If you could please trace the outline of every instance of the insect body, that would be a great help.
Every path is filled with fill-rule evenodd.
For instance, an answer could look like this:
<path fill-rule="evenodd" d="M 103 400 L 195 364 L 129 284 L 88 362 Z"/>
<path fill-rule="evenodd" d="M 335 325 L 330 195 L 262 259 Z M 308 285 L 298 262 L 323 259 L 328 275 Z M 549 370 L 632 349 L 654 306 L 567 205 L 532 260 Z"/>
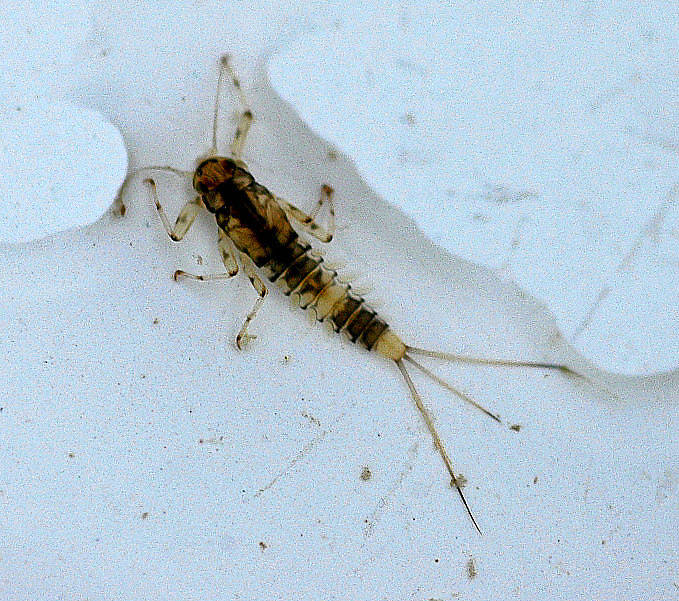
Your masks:
<path fill-rule="evenodd" d="M 192 173 L 169 167 L 147 167 L 135 172 L 161 170 L 192 177 L 197 196 L 183 207 L 173 228 L 159 201 L 155 181 L 151 178 L 146 179 L 162 222 L 171 240 L 178 241 L 183 238 L 200 210 L 205 209 L 214 214 L 218 228 L 218 247 L 227 272 L 218 274 L 196 275 L 179 270 L 174 273 L 175 279 L 186 277 L 204 281 L 231 278 L 239 272 L 237 257 L 259 296 L 235 339 L 239 349 L 255 336 L 248 334 L 248 327 L 266 298 L 267 290 L 255 267 L 269 280 L 278 284 L 286 295 L 297 294 L 301 308 L 315 311 L 316 320 L 329 322 L 336 332 L 345 334 L 350 340 L 396 363 L 424 420 L 455 487 L 476 529 L 480 530 L 466 501 L 450 460 L 432 419 L 405 366 L 406 361 L 439 384 L 499 422 L 499 418 L 415 360 L 412 355 L 421 355 L 453 361 L 499 366 L 556 369 L 572 373 L 569 368 L 555 364 L 479 358 L 428 350 L 407 345 L 350 285 L 339 280 L 336 271 L 327 266 L 293 227 L 292 222 L 322 242 L 330 242 L 334 232 L 333 188 L 323 185 L 320 199 L 314 210 L 308 215 L 255 181 L 240 156 L 253 117 L 239 83 L 226 57 L 221 59 L 213 126 L 213 142 L 211 150 Z M 220 91 L 225 72 L 229 74 L 243 106 L 230 157 L 217 155 L 216 133 Z M 315 221 L 325 203 L 329 208 L 329 224 L 325 229 Z"/>
<path fill-rule="evenodd" d="M 389 331 L 386 323 L 367 305 L 362 297 L 352 292 L 351 285 L 338 281 L 337 272 L 325 265 L 321 257 L 312 253 L 311 245 L 301 239 L 290 223 L 285 212 L 273 194 L 255 181 L 251 174 L 233 160 L 225 157 L 216 157 L 203 160 L 194 173 L 194 185 L 207 209 L 214 213 L 219 227 L 239 251 L 250 259 L 270 281 L 278 283 L 286 295 L 297 294 L 301 308 L 313 310 L 319 322 L 329 320 L 336 332 L 342 331 L 354 342 L 358 342 L 368 350 L 373 349 L 399 361 L 405 353 L 405 346 Z M 333 190 L 325 185 L 322 193 L 329 198 Z M 242 343 L 243 333 L 237 340 L 239 347 Z"/>

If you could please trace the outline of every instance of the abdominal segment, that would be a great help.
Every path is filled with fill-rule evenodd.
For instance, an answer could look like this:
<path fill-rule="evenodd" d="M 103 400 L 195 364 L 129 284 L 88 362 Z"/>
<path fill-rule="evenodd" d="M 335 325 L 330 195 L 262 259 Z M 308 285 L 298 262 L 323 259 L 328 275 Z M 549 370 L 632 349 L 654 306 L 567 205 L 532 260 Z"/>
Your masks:
<path fill-rule="evenodd" d="M 262 268 L 267 278 L 271 281 L 277 283 L 286 295 L 296 294 L 302 309 L 313 309 L 319 322 L 329 320 L 335 332 L 343 332 L 352 342 L 360 344 L 370 350 L 388 326 L 366 302 L 363 297 L 354 293 L 350 285 L 340 281 L 337 276 L 337 272 L 327 267 L 321 257 L 310 254 L 310 246 L 300 240 L 276 253 Z"/>

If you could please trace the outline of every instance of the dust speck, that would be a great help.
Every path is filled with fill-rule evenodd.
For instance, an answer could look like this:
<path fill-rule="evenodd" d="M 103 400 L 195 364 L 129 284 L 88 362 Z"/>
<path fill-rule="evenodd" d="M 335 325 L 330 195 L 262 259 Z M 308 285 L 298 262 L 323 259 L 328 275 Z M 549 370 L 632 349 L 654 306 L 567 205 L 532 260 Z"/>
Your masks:
<path fill-rule="evenodd" d="M 318 427 L 321 425 L 320 420 L 311 414 L 305 411 L 301 412 L 302 417 L 306 418 L 308 420 L 313 424 Z"/>
<path fill-rule="evenodd" d="M 467 576 L 470 580 L 474 579 L 477 575 L 478 573 L 475 562 L 473 557 L 470 557 L 468 561 L 467 560 L 466 568 Z"/>
<path fill-rule="evenodd" d="M 467 478 L 462 474 L 457 474 L 455 477 L 455 482 L 451 482 L 451 486 L 454 486 L 456 482 L 457 484 L 461 490 L 467 486 L 468 482 Z"/>
<path fill-rule="evenodd" d="M 675 475 L 671 469 L 667 469 L 659 480 L 656 489 L 656 501 L 661 504 L 668 500 L 674 494 L 677 487 L 677 483 Z"/>
<path fill-rule="evenodd" d="M 369 481 L 372 477 L 372 473 L 368 466 L 364 466 L 360 474 L 360 479 L 364 481 Z"/>

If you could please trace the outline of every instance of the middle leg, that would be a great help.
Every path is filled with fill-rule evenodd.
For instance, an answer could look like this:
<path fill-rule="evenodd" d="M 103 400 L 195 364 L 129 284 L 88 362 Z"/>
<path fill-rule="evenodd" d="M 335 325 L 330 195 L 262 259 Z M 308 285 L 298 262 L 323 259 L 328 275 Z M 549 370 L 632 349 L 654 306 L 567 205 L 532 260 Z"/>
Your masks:
<path fill-rule="evenodd" d="M 300 225 L 304 230 L 322 242 L 327 243 L 331 241 L 334 235 L 335 229 L 335 212 L 333 198 L 334 191 L 332 187 L 324 183 L 321 188 L 321 195 L 314 209 L 308 214 L 282 198 L 276 197 L 276 199 L 287 215 Z M 315 222 L 317 217 L 324 204 L 328 203 L 329 215 L 327 229 Z"/>

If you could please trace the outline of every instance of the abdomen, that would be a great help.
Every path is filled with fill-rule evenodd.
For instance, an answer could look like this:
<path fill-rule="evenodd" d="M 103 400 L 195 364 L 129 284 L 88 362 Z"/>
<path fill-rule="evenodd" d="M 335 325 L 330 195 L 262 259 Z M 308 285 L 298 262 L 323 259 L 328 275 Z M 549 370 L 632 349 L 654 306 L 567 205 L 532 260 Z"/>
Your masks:
<path fill-rule="evenodd" d="M 307 310 L 313 310 L 318 321 L 330 321 L 335 332 L 345 334 L 352 342 L 360 344 L 369 350 L 373 349 L 387 357 L 397 360 L 405 353 L 405 346 L 389 328 L 388 324 L 368 305 L 363 297 L 353 292 L 350 285 L 339 281 L 337 272 L 327 267 L 321 257 L 310 254 L 311 246 L 298 240 L 279 252 L 261 267 L 269 281 L 276 282 L 287 296 L 294 294 L 298 296 L 300 307 Z"/>

